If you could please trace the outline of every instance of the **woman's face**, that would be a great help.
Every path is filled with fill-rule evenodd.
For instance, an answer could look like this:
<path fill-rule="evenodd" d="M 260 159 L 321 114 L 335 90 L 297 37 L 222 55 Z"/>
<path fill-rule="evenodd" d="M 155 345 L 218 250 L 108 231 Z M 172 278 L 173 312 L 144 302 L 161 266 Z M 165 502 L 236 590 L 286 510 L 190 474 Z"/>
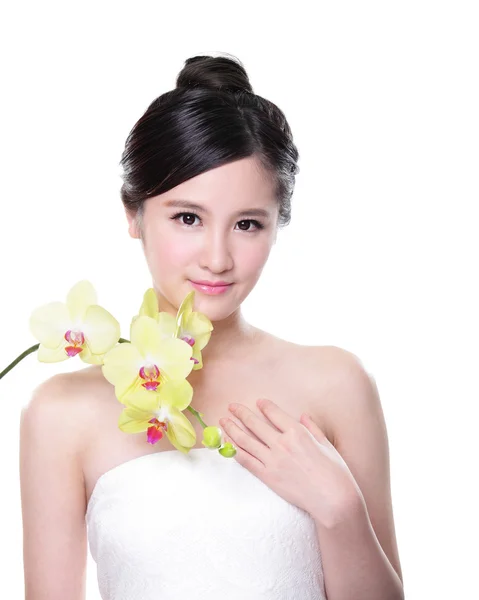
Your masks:
<path fill-rule="evenodd" d="M 278 210 L 273 183 L 255 158 L 249 157 L 211 170 L 195 177 L 162 194 L 145 201 L 143 219 L 143 245 L 145 256 L 159 300 L 160 309 L 174 314 L 187 293 L 195 289 L 194 309 L 208 316 L 211 321 L 219 321 L 228 317 L 237 309 L 256 284 L 276 239 Z M 195 288 L 190 281 L 224 282 L 231 283 L 224 293 L 211 295 Z M 139 239 L 140 233 L 133 218 L 127 213 L 130 235 Z"/>

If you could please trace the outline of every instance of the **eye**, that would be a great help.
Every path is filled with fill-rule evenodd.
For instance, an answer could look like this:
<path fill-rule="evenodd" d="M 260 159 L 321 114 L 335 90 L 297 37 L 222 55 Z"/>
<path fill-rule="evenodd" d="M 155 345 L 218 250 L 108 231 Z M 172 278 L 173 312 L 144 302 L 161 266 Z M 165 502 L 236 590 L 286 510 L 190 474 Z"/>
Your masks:
<path fill-rule="evenodd" d="M 259 221 L 252 219 L 244 219 L 238 222 L 241 231 L 249 232 L 253 233 L 255 231 L 259 230 L 264 229 L 264 225 L 262 225 Z M 181 220 L 182 224 L 188 227 L 193 227 L 196 217 L 201 221 L 200 217 L 194 213 L 180 212 L 170 217 L 173 220 Z M 255 228 L 251 229 L 250 224 L 253 224 Z"/>
<path fill-rule="evenodd" d="M 250 219 L 246 219 L 238 222 L 238 224 L 242 225 L 246 225 L 246 227 L 240 227 L 241 230 L 250 232 L 263 229 L 264 227 L 261 223 L 256 220 Z M 256 229 L 251 230 L 249 226 L 250 224 L 254 224 L 254 225 Z"/>
<path fill-rule="evenodd" d="M 193 213 L 180 212 L 172 216 L 171 219 L 176 220 L 180 220 L 181 217 L 187 217 L 188 221 L 182 220 L 181 223 L 187 226 L 192 226 L 196 217 L 197 218 L 199 219 L 198 215 L 197 215 Z"/>

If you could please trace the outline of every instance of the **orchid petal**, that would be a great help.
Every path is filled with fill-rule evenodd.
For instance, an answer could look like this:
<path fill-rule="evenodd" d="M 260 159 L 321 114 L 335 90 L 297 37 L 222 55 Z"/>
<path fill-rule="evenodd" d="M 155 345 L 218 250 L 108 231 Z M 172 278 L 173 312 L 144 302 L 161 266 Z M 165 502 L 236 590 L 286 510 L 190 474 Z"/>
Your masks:
<path fill-rule="evenodd" d="M 141 387 L 135 391 L 124 396 L 124 404 L 150 415 L 149 419 L 154 413 L 160 409 L 161 403 L 161 397 L 159 393 L 154 391 L 148 391 Z"/>
<path fill-rule="evenodd" d="M 156 321 L 152 318 L 148 316 L 140 316 L 131 324 L 130 338 L 131 342 L 139 351 L 143 357 L 151 356 L 157 356 L 161 349 L 162 343 L 162 338 Z"/>
<path fill-rule="evenodd" d="M 169 380 L 160 385 L 158 393 L 159 394 L 161 406 L 167 407 L 169 409 L 174 408 L 181 411 L 185 410 L 191 403 L 193 396 L 193 386 L 185 379 L 181 379 L 179 380 Z"/>
<path fill-rule="evenodd" d="M 31 315 L 29 322 L 29 328 L 34 337 L 44 346 L 49 349 L 55 350 L 61 344 L 65 334 L 71 327 L 71 322 L 66 304 L 61 302 L 53 302 L 35 309 Z"/>
<path fill-rule="evenodd" d="M 165 312 L 160 312 L 157 319 L 158 327 L 160 331 L 162 337 L 170 338 L 174 337 L 175 333 L 176 323 L 176 318 L 169 313 Z"/>
<path fill-rule="evenodd" d="M 175 336 L 178 337 L 182 329 L 184 329 L 188 319 L 191 314 L 193 307 L 193 303 L 195 294 L 194 290 L 186 295 L 179 307 L 177 312 L 176 321 Z"/>
<path fill-rule="evenodd" d="M 174 338 L 163 338 L 157 323 L 151 317 L 145 316 L 140 316 L 133 324 L 131 328 L 131 343 L 137 348 L 144 360 L 156 364 L 159 369 L 161 374 L 168 379 L 181 379 L 187 377 L 191 372 L 193 365 L 190 360 L 192 353 L 191 347 L 184 341 Z"/>
<path fill-rule="evenodd" d="M 37 354 L 38 361 L 45 363 L 49 363 L 60 362 L 70 358 L 65 350 L 66 343 L 62 343 L 57 348 L 53 349 L 48 348 L 42 344 L 40 344 L 38 349 Z"/>
<path fill-rule="evenodd" d="M 82 350 L 79 354 L 80 359 L 87 364 L 91 364 L 102 365 L 104 360 L 104 353 L 96 354 L 92 353 L 90 349 L 86 343 Z"/>
<path fill-rule="evenodd" d="M 168 379 L 184 379 L 190 374 L 193 367 L 193 361 L 191 361 L 192 351 L 191 346 L 184 341 L 176 338 L 163 338 L 159 350 L 155 356 L 155 359 L 160 370 Z"/>
<path fill-rule="evenodd" d="M 120 338 L 120 324 L 109 312 L 100 306 L 96 305 L 90 305 L 86 310 L 83 320 L 82 329 L 87 339 L 87 342 L 93 354 L 102 354 L 113 348 Z"/>
<path fill-rule="evenodd" d="M 202 313 L 195 312 L 190 315 L 186 324 L 186 331 L 194 337 L 196 346 L 201 350 L 206 346 L 211 336 L 213 326 L 210 320 Z"/>
<path fill-rule="evenodd" d="M 196 433 L 194 427 L 184 414 L 173 407 L 170 412 L 170 417 L 166 433 L 167 436 L 172 445 L 180 451 L 186 454 L 196 443 Z"/>
<path fill-rule="evenodd" d="M 118 426 L 123 432 L 130 433 L 140 433 L 146 431 L 152 424 L 148 421 L 152 418 L 151 414 L 148 414 L 136 408 L 127 406 L 121 413 L 119 417 Z"/>
<path fill-rule="evenodd" d="M 127 394 L 135 391 L 141 387 L 141 380 L 139 376 L 139 371 L 144 361 L 138 349 L 132 343 L 124 342 L 114 347 L 104 355 L 102 371 L 106 379 L 115 386 L 115 393 L 118 400 L 123 403 L 123 397 Z"/>
<path fill-rule="evenodd" d="M 66 305 L 67 305 L 72 322 L 81 321 L 88 306 L 97 304 L 97 294 L 92 284 L 87 280 L 82 280 L 73 286 L 67 294 Z"/>
<path fill-rule="evenodd" d="M 143 297 L 143 301 L 139 311 L 139 316 L 148 316 L 155 319 L 157 318 L 159 312 L 158 299 L 154 288 L 149 288 L 145 293 Z"/>

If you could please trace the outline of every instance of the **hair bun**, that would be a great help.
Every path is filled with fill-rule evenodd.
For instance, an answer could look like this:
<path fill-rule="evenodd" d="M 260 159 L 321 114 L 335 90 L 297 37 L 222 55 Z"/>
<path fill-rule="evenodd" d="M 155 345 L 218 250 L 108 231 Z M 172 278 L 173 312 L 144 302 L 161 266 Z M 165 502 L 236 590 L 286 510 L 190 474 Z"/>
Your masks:
<path fill-rule="evenodd" d="M 177 77 L 176 84 L 177 88 L 193 88 L 202 87 L 220 91 L 235 92 L 244 92 L 253 93 L 253 89 L 250 83 L 246 71 L 238 59 L 235 60 L 221 56 L 222 57 L 204 56 L 196 56 L 186 60 L 185 65 Z"/>

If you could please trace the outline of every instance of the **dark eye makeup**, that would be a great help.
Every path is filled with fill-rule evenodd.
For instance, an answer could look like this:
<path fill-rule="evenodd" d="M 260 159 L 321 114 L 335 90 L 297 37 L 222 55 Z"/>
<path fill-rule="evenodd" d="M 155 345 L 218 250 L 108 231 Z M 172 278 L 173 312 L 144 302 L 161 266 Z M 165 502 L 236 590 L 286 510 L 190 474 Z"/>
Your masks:
<path fill-rule="evenodd" d="M 253 230 L 247 229 L 242 229 L 242 231 L 251 232 L 258 230 L 264 229 L 264 225 L 258 221 L 254 219 L 243 219 L 237 222 L 240 223 L 253 223 L 257 229 Z M 193 217 L 193 222 L 195 218 L 201 219 L 197 214 L 189 212 L 179 212 L 169 218 L 173 220 L 178 220 L 184 216 Z M 189 226 L 193 226 L 193 223 L 189 223 L 182 222 L 183 225 Z"/>

